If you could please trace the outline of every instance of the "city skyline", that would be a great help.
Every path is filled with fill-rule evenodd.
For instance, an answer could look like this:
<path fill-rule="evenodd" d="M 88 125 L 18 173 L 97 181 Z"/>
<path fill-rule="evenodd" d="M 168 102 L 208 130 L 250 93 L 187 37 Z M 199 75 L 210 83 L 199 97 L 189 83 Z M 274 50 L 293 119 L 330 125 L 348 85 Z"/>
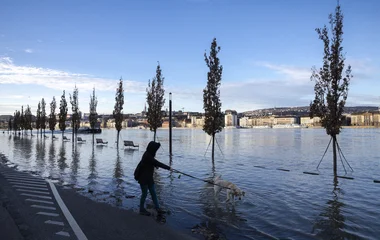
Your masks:
<path fill-rule="evenodd" d="M 110 114 L 114 109 L 116 88 L 120 77 L 124 78 L 125 94 L 124 113 L 137 113 L 144 110 L 148 80 L 153 78 L 159 60 L 165 78 L 164 87 L 167 107 L 169 92 L 173 93 L 173 109 L 203 113 L 203 90 L 207 82 L 207 70 L 203 54 L 208 51 L 214 36 L 221 47 L 220 59 L 224 69 L 221 86 L 222 111 L 232 109 L 240 112 L 275 107 L 307 106 L 314 97 L 313 84 L 310 80 L 312 66 L 320 67 L 322 63 L 323 45 L 314 29 L 328 23 L 328 14 L 334 12 L 336 1 L 322 0 L 317 2 L 293 0 L 287 1 L 245 1 L 179 0 L 158 2 L 150 1 L 115 1 L 111 4 L 82 1 L 78 3 L 74 1 L 56 2 L 5 1 L 0 11 L 0 115 L 12 114 L 29 104 L 34 115 L 39 101 L 44 97 L 49 111 L 49 105 L 54 95 L 58 103 L 64 89 L 68 102 L 76 84 L 79 90 L 79 103 L 81 112 L 88 112 L 92 87 L 96 89 L 99 114 Z M 380 98 L 377 92 L 380 65 L 379 52 L 380 34 L 374 30 L 380 23 L 377 13 L 380 3 L 370 0 L 363 4 L 357 1 L 341 1 L 344 18 L 344 50 L 347 54 L 346 64 L 352 66 L 354 75 L 350 87 L 347 106 L 380 106 Z"/>

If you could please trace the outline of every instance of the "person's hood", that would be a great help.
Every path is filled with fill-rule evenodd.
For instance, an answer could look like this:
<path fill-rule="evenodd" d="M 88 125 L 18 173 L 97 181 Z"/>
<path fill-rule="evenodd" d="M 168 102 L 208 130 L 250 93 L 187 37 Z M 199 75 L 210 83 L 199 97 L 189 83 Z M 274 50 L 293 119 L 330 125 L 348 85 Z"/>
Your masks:
<path fill-rule="evenodd" d="M 152 141 L 150 142 L 149 143 L 147 147 L 147 150 L 146 151 L 152 155 L 154 158 L 155 156 L 157 151 L 161 145 L 162 144 Z"/>

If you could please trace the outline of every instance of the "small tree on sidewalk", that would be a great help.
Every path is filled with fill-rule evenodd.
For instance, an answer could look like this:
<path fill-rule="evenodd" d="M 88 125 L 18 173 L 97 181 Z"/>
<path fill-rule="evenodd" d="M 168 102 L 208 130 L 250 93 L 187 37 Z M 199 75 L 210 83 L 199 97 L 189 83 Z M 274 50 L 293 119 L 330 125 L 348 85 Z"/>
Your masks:
<path fill-rule="evenodd" d="M 59 121 L 59 128 L 62 132 L 62 140 L 64 136 L 64 132 L 66 129 L 67 112 L 68 112 L 67 102 L 65 96 L 65 91 L 63 91 L 63 93 L 61 97 L 60 104 Z"/>
<path fill-rule="evenodd" d="M 165 103 L 164 95 L 165 91 L 163 87 L 164 79 L 161 68 L 159 62 L 156 69 L 156 74 L 152 81 L 149 80 L 148 84 L 147 93 L 147 99 L 148 109 L 146 114 L 147 116 L 147 120 L 150 130 L 154 132 L 154 141 L 156 141 L 156 134 L 157 128 L 161 127 L 163 122 L 163 118 L 162 109 Z"/>
<path fill-rule="evenodd" d="M 333 145 L 333 167 L 334 175 L 337 175 L 337 148 L 340 150 L 337 140 L 337 136 L 340 132 L 343 121 L 343 111 L 347 99 L 350 80 L 353 76 L 351 74 L 351 65 L 346 68 L 344 76 L 342 76 L 345 66 L 345 56 L 344 56 L 342 43 L 343 39 L 343 15 L 339 3 L 336 7 L 334 15 L 330 14 L 329 17 L 329 22 L 331 26 L 331 34 L 327 27 L 319 28 L 316 29 L 320 39 L 323 41 L 324 47 L 323 67 L 317 69 L 313 66 L 311 80 L 315 82 L 315 99 L 310 105 L 310 117 L 317 116 L 321 118 L 321 122 L 327 133 L 331 138 L 328 148 L 332 139 Z"/>
<path fill-rule="evenodd" d="M 50 104 L 50 108 L 51 112 L 50 110 L 49 121 L 49 129 L 51 130 L 52 136 L 53 138 L 53 132 L 54 132 L 57 121 L 55 112 L 56 108 L 56 101 L 54 96 L 53 95 L 53 99 L 51 103 Z"/>
<path fill-rule="evenodd" d="M 206 133 L 212 137 L 212 160 L 214 160 L 215 140 L 215 134 L 222 131 L 224 123 L 223 122 L 223 115 L 221 111 L 220 91 L 219 88 L 221 83 L 223 67 L 221 66 L 219 61 L 218 54 L 220 50 L 220 46 L 217 45 L 216 38 L 214 38 L 211 44 L 210 55 L 204 54 L 206 64 L 210 71 L 207 74 L 207 85 L 203 92 L 203 96 L 205 115 L 205 121 L 203 129 Z"/>
<path fill-rule="evenodd" d="M 119 81 L 118 87 L 116 90 L 115 105 L 113 113 L 113 117 L 115 121 L 115 125 L 117 132 L 117 146 L 119 143 L 119 138 L 120 132 L 122 128 L 123 116 L 123 111 L 122 113 L 124 102 L 124 95 L 123 82 L 121 77 Z"/>

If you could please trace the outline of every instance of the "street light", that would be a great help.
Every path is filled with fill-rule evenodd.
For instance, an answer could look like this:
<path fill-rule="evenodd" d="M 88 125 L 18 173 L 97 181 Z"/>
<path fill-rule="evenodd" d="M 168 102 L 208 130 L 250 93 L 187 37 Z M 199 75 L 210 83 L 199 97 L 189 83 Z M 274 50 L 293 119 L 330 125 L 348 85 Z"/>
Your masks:
<path fill-rule="evenodd" d="M 172 155 L 172 94 L 170 91 L 169 96 L 169 153 L 171 157 Z"/>

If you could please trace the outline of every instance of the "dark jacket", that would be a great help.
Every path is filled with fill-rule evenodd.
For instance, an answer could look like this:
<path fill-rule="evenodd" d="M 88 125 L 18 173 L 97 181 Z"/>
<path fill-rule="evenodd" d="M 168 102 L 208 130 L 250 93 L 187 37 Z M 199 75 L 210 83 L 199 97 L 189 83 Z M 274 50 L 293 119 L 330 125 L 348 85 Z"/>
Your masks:
<path fill-rule="evenodd" d="M 171 168 L 170 167 L 156 160 L 155 157 L 156 153 L 160 146 L 160 143 L 155 142 L 151 141 L 148 145 L 146 150 L 142 157 L 142 158 L 139 164 L 136 169 L 135 173 L 135 177 L 138 182 L 143 185 L 149 185 L 154 183 L 153 176 L 155 166 L 156 167 L 160 167 L 168 170 Z"/>

